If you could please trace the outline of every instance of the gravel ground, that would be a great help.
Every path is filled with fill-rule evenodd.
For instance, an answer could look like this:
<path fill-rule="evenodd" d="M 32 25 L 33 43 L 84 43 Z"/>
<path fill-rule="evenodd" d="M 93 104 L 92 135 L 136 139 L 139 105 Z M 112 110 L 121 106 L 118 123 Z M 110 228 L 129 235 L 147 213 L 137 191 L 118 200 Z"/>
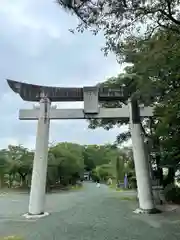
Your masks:
<path fill-rule="evenodd" d="M 15 235 L 24 237 L 25 240 L 82 240 L 113 240 L 117 239 L 122 240 L 176 240 L 180 240 L 180 218 L 179 214 L 168 212 L 156 215 L 138 215 L 133 213 L 133 211 L 136 207 L 136 202 L 122 200 L 122 196 L 126 193 L 116 192 L 103 185 L 98 189 L 94 183 L 86 183 L 83 189 L 76 191 L 47 195 L 46 204 L 46 209 L 50 214 L 49 216 L 38 220 L 27 220 L 20 216 L 28 210 L 28 195 L 15 193 L 0 194 L 0 237 L 2 236 Z"/>

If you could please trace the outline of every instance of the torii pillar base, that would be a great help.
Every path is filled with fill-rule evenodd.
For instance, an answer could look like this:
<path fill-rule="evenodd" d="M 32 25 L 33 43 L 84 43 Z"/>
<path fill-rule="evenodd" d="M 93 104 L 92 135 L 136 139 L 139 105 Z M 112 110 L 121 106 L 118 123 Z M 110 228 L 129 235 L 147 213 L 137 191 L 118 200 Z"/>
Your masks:
<path fill-rule="evenodd" d="M 22 216 L 25 217 L 27 219 L 39 219 L 50 215 L 49 214 L 48 212 L 45 212 L 41 214 L 33 214 L 27 213 Z"/>
<path fill-rule="evenodd" d="M 137 209 L 133 211 L 133 213 L 140 214 L 156 214 L 161 213 L 161 210 L 160 210 L 156 208 L 151 209 L 147 210 L 146 208 L 146 210 L 139 208 L 137 208 Z"/>

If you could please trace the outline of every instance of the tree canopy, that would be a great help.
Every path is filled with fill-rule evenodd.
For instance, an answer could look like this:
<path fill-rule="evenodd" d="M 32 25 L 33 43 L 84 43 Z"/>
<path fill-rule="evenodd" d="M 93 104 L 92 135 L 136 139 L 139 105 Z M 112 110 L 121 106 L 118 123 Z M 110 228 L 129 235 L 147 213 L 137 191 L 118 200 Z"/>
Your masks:
<path fill-rule="evenodd" d="M 115 160 L 119 154 L 124 156 L 124 161 L 122 157 L 122 162 L 127 160 L 127 158 L 119 149 L 114 147 L 114 145 L 106 144 L 108 145 L 81 145 L 73 143 L 65 142 L 61 142 L 63 143 L 58 143 L 50 147 L 48 153 L 47 187 L 47 191 L 58 188 L 62 188 L 69 185 L 73 185 L 84 178 L 84 172 L 88 171 L 88 172 L 92 173 L 93 171 L 97 173 L 98 168 L 100 172 L 95 175 L 102 179 L 110 175 L 110 171 L 105 171 L 109 173 L 104 175 L 103 174 L 103 169 L 105 165 L 110 169 L 114 168 L 115 164 Z M 30 187 L 31 183 L 31 178 L 34 154 L 35 153 L 22 146 L 15 146 L 9 145 L 7 149 L 0 150 L 0 187 L 9 186 L 7 187 L 12 188 L 17 187 L 26 189 Z M 123 174 L 123 168 L 118 170 Z M 115 175 L 112 176 L 116 177 Z"/>
<path fill-rule="evenodd" d="M 169 30 L 170 32 L 179 34 L 180 32 L 179 28 L 180 24 L 179 13 L 180 15 L 180 2 L 177 0 L 153 0 L 149 1 L 145 0 L 95 0 L 57 0 L 58 4 L 60 4 L 64 9 L 69 10 L 74 13 L 79 17 L 80 21 L 79 26 L 78 24 L 77 29 L 80 33 L 87 29 L 93 32 L 94 35 L 101 31 L 104 35 L 106 40 L 105 53 L 112 51 L 117 54 L 118 58 L 121 59 L 120 53 L 122 44 L 127 41 L 133 37 L 136 37 L 140 35 L 144 38 L 149 39 L 153 34 L 161 29 L 165 30 Z"/>

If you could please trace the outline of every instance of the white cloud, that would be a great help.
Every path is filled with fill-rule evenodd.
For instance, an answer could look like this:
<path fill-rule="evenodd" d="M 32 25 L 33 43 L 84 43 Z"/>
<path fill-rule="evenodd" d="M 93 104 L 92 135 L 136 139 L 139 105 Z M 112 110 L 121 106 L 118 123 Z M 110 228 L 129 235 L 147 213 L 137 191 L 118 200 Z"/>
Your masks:
<path fill-rule="evenodd" d="M 31 12 L 28 11 L 29 8 L 31 3 L 29 0 L 14 0 L 16 1 L 8 0 L 1 0 L 0 5 L 0 12 L 5 14 L 10 22 L 16 27 L 20 29 L 20 28 L 25 27 L 29 29 L 30 30 L 35 30 L 35 32 L 38 30 L 45 30 L 52 37 L 59 38 L 60 34 L 58 27 L 47 21 L 44 21 L 45 17 L 44 19 L 39 18 L 38 16 L 34 18 L 32 17 Z"/>
<path fill-rule="evenodd" d="M 54 3 L 56 2 L 46 0 L 42 1 L 38 1 L 32 0 L 0 0 L 0 21 L 3 15 L 3 18 L 2 22 L 2 29 L 5 22 L 6 24 L 5 31 L 8 36 L 18 35 L 19 38 L 16 44 L 19 45 L 19 49 L 25 51 L 31 56 L 38 56 L 47 46 L 48 42 L 48 38 L 54 39 L 58 40 L 61 45 L 68 45 L 73 40 L 69 37 L 73 35 L 67 30 L 74 25 L 73 21 L 66 21 L 72 17 L 64 14 L 63 10 L 59 11 L 60 7 Z M 48 10 L 45 8 L 49 8 L 49 14 L 43 14 L 43 12 Z M 55 15 L 51 14 L 51 10 L 55 12 Z M 7 27 L 9 27 L 11 31 L 7 31 Z M 59 17 L 63 14 L 63 18 Z M 75 36 L 74 38 L 75 42 L 76 40 Z M 67 39 L 71 39 L 70 41 Z"/>
<path fill-rule="evenodd" d="M 68 32 L 68 28 L 76 26 L 77 19 L 64 12 L 56 5 L 54 1 L 44 0 L 0 0 L 0 50 L 1 54 L 0 59 L 0 108 L 2 112 L 0 130 L 1 134 L 0 143 L 0 147 L 4 147 L 10 144 L 23 144 L 27 147 L 34 148 L 35 144 L 36 122 L 24 121 L 18 120 L 18 110 L 21 108 L 32 108 L 33 104 L 24 102 L 8 88 L 5 78 L 11 78 L 15 80 L 44 85 L 63 86 L 78 86 L 93 85 L 100 81 L 104 80 L 108 77 L 116 75 L 121 69 L 112 55 L 107 58 L 104 57 L 100 50 L 104 40 L 101 36 L 94 37 L 89 33 L 74 35 Z M 79 142 L 83 144 L 113 142 L 118 134 L 122 129 L 114 129 L 111 131 L 106 131 L 102 129 L 93 130 L 89 130 L 87 122 L 75 120 L 73 121 L 52 121 L 50 135 L 50 142 L 67 141 Z M 66 108 L 77 108 L 83 107 L 83 103 L 57 103 L 58 107 Z"/>

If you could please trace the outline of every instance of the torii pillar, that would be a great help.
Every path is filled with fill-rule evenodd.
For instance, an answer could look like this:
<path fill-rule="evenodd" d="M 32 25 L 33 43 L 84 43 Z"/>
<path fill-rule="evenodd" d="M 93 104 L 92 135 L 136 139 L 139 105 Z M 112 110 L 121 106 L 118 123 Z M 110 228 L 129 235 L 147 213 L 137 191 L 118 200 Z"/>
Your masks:
<path fill-rule="evenodd" d="M 48 156 L 48 149 L 49 135 L 50 117 L 50 113 L 51 103 L 49 99 L 43 96 L 40 102 L 39 117 L 38 122 L 36 138 L 36 143 L 34 159 L 33 164 L 33 170 L 32 174 L 31 187 L 29 203 L 29 212 L 23 216 L 27 218 L 38 218 L 43 217 L 49 215 L 48 213 L 44 211 L 45 205 L 45 196 L 46 178 L 47 174 Z"/>
<path fill-rule="evenodd" d="M 152 190 L 150 175 L 150 171 L 149 164 L 147 157 L 142 130 L 141 125 L 140 115 L 140 111 L 137 100 L 133 99 L 129 100 L 130 123 L 130 128 L 132 141 L 134 160 L 136 176 L 138 190 L 139 208 L 134 211 L 136 213 L 156 213 L 160 211 L 155 208 L 155 207 Z"/>

